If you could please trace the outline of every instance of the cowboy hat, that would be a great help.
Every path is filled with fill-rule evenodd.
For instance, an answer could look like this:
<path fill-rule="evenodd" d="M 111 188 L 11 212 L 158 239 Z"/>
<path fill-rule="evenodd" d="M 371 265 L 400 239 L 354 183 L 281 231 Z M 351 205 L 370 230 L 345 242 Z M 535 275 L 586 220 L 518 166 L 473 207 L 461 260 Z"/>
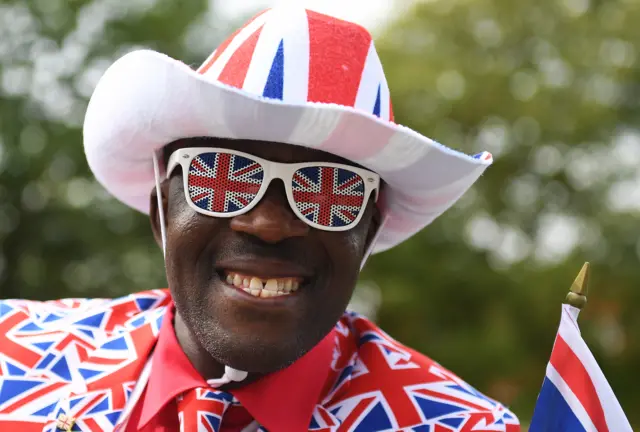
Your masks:
<path fill-rule="evenodd" d="M 84 144 L 88 163 L 96 178 L 117 199 L 142 212 L 148 213 L 150 193 L 154 186 L 153 154 L 176 139 L 204 136 L 286 143 L 323 150 L 355 162 L 379 174 L 386 184 L 379 204 L 386 219 L 373 252 L 386 250 L 402 242 L 420 230 L 453 205 L 493 162 L 490 153 L 469 156 L 444 146 L 410 129 L 394 123 L 389 90 L 382 66 L 369 32 L 359 25 L 298 7 L 284 6 L 265 11 L 254 17 L 215 50 L 197 71 L 177 60 L 150 50 L 134 51 L 117 60 L 100 79 L 88 105 L 84 126 Z"/>

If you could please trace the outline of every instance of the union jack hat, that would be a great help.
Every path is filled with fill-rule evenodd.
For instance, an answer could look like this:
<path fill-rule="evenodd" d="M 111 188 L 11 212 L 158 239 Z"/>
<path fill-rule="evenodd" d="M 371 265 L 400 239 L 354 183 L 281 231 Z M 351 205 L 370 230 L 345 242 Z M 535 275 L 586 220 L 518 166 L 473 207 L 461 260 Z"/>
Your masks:
<path fill-rule="evenodd" d="M 153 154 L 169 143 L 182 138 L 205 136 L 278 142 L 315 148 L 341 156 L 378 173 L 386 184 L 380 201 L 386 220 L 373 252 L 386 250 L 402 242 L 429 224 L 457 201 L 493 161 L 489 153 L 470 156 L 446 147 L 410 129 L 394 123 L 388 84 L 370 33 L 359 25 L 295 6 L 283 6 L 264 11 L 253 18 L 217 48 L 197 70 L 167 56 L 150 50 L 138 50 L 123 56 L 108 69 L 100 80 L 89 103 L 84 124 L 84 144 L 89 165 L 98 181 L 119 200 L 142 212 L 149 212 L 149 197 L 154 185 Z"/>

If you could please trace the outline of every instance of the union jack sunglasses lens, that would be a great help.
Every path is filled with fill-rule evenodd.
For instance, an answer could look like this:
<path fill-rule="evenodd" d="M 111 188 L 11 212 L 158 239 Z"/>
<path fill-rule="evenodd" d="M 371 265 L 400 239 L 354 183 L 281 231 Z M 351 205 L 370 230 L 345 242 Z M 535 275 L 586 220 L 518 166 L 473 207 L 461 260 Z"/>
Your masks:
<path fill-rule="evenodd" d="M 334 228 L 345 227 L 354 223 L 363 209 L 365 193 L 365 185 L 361 176 L 355 172 L 342 168 L 323 166 L 313 166 L 299 169 L 294 174 L 292 180 L 292 194 L 297 210 L 309 221 L 321 226 Z"/>
<path fill-rule="evenodd" d="M 206 211 L 220 213 L 230 213 L 242 210 L 250 204 L 256 197 L 262 184 L 264 176 L 264 168 L 254 160 L 238 155 L 219 152 L 210 152 L 201 154 L 193 158 L 189 167 L 187 180 L 189 197 L 194 205 Z"/>
<path fill-rule="evenodd" d="M 285 177 L 280 177 L 284 182 L 290 204 L 297 216 L 307 223 L 318 228 L 341 229 L 349 229 L 357 220 L 365 205 L 365 183 L 362 175 L 346 167 L 327 166 L 320 163 L 312 166 L 306 164 L 294 171 L 285 170 Z M 219 151 L 208 151 L 195 155 L 191 160 L 186 181 L 188 196 L 194 206 L 205 214 L 220 217 L 238 215 L 254 203 L 265 181 L 265 165 L 270 162 L 255 160 L 248 155 L 244 155 Z M 270 181 L 274 174 L 270 174 L 266 181 Z M 279 169 L 269 167 L 268 172 Z"/>

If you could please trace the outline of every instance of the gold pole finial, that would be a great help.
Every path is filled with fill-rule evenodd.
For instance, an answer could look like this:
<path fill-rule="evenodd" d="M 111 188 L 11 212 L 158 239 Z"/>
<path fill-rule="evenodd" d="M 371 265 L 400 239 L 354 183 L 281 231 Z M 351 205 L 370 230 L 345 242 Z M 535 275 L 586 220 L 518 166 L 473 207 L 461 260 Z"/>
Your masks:
<path fill-rule="evenodd" d="M 582 268 L 571 286 L 570 290 L 564 302 L 581 310 L 586 304 L 587 300 L 589 273 L 590 266 L 589 262 L 585 262 Z"/>

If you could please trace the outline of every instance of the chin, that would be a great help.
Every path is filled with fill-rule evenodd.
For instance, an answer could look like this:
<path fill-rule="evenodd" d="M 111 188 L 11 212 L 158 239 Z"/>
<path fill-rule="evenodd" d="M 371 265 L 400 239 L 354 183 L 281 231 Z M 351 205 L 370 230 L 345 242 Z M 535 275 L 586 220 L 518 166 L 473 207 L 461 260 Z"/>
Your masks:
<path fill-rule="evenodd" d="M 266 340 L 258 335 L 250 338 L 240 338 L 235 335 L 230 335 L 219 339 L 214 343 L 205 345 L 206 350 L 219 362 L 232 368 L 253 373 L 268 374 L 284 368 L 290 365 L 302 356 L 308 351 L 298 345 L 295 338 L 290 339 L 286 342 L 281 341 L 275 342 Z"/>

